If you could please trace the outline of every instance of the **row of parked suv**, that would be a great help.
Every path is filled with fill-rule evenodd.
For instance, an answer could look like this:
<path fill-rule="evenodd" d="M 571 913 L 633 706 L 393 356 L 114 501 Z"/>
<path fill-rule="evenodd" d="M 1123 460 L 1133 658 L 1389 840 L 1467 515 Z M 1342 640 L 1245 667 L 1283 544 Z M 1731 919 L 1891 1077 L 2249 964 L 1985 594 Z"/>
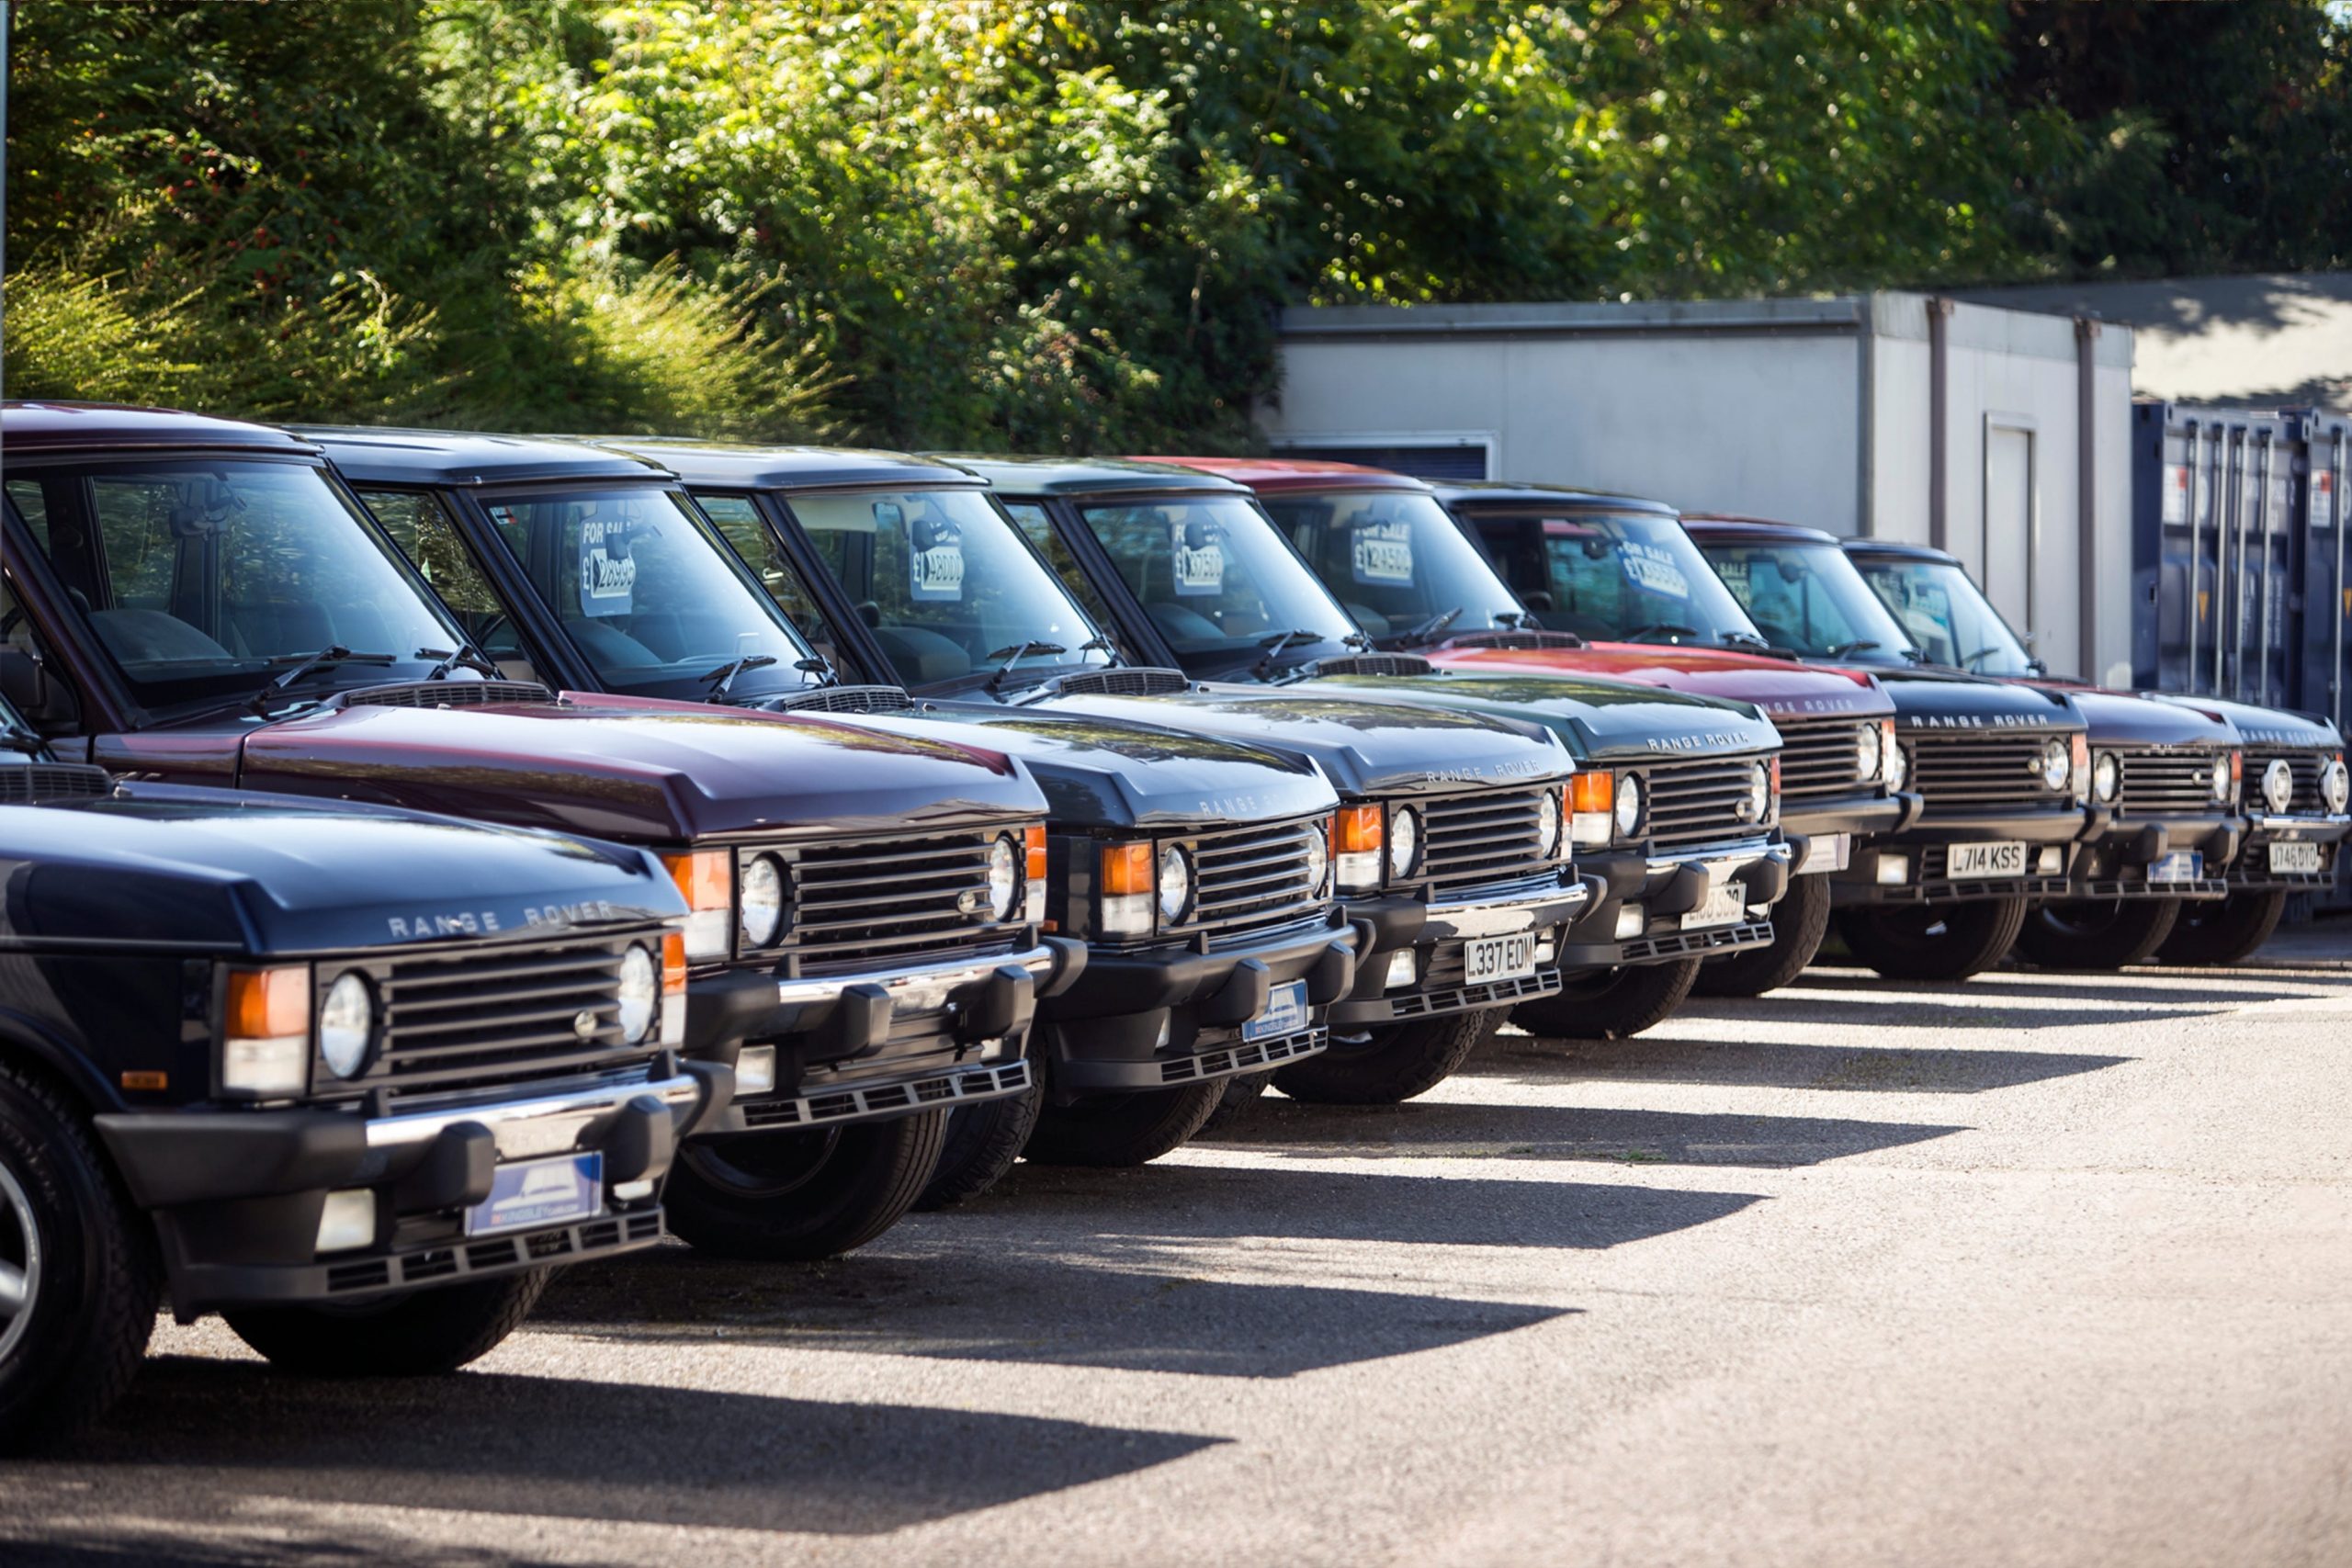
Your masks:
<path fill-rule="evenodd" d="M 736 1258 L 822 1258 L 987 1189 L 1016 1160 L 1134 1166 L 1168 1152 L 1272 1083 L 1302 1100 L 1393 1104 L 1442 1081 L 1508 1016 L 1544 1035 L 1616 1037 L 1655 1025 L 1693 989 L 1756 996 L 1794 977 L 1835 925 L 1855 958 L 1890 976 L 1963 978 L 2010 949 L 2058 966 L 2239 957 L 2267 935 L 2290 889 L 2324 881 L 2348 820 L 2342 737 L 2299 716 L 2098 691 L 2043 672 L 1948 557 L 1549 488 L 1453 488 L 1332 464 L 925 459 L 875 452 L 259 426 L 162 411 L 16 403 L 0 412 L 0 1442 L 54 1438 L 97 1416 L 132 1377 L 163 1301 L 183 1320 L 213 1311 L 274 1363 L 321 1373 L 426 1371 L 463 1364 L 513 1330 L 558 1265 L 646 1247 L 664 1233 Z"/>

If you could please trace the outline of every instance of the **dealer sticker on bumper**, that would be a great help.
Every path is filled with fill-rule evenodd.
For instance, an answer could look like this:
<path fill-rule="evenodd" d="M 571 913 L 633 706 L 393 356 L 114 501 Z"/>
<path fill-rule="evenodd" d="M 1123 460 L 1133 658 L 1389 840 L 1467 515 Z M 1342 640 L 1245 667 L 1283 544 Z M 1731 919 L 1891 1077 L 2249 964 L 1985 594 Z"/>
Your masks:
<path fill-rule="evenodd" d="M 1298 1032 L 1308 1026 L 1306 987 L 1305 981 L 1294 981 L 1271 988 L 1267 1006 L 1258 1016 L 1244 1024 L 1241 1035 L 1246 1042 Z"/>
<path fill-rule="evenodd" d="M 1947 852 L 1947 875 L 1952 879 L 1974 879 L 2023 875 L 2026 868 L 2026 845 L 2021 841 L 1998 841 L 1994 842 L 1952 844 Z"/>
<path fill-rule="evenodd" d="M 2167 883 L 2195 881 L 2202 875 L 2201 852 L 2190 851 L 2169 852 L 2149 864 L 2146 875 L 2150 883 Z"/>
<path fill-rule="evenodd" d="M 492 1194 L 467 1211 L 464 1232 L 469 1235 L 491 1235 L 565 1223 L 595 1215 L 603 1207 L 602 1152 L 590 1152 L 500 1166 L 494 1171 Z"/>
<path fill-rule="evenodd" d="M 2268 869 L 2274 873 L 2316 873 L 2322 870 L 2320 845 L 2315 843 L 2296 841 L 2274 841 L 2268 844 Z"/>
<path fill-rule="evenodd" d="M 1534 970 L 1534 936 L 1531 933 L 1517 933 L 1503 936 L 1468 940 L 1464 945 L 1465 979 L 1472 984 L 1531 976 Z"/>

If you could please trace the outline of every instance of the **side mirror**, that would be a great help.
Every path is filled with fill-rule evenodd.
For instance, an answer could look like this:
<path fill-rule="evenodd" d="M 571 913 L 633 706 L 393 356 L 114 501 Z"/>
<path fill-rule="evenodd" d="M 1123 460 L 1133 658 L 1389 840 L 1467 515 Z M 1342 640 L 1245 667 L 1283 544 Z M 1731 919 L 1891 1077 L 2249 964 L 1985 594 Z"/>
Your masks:
<path fill-rule="evenodd" d="M 1531 611 L 1539 613 L 1551 611 L 1555 608 L 1554 597 L 1549 591 L 1538 590 L 1520 592 L 1518 596 L 1524 606 Z"/>
<path fill-rule="evenodd" d="M 0 692 L 32 725 L 45 732 L 69 731 L 78 727 L 80 715 L 78 703 L 68 684 L 51 677 L 42 659 L 26 649 L 0 648 Z"/>
<path fill-rule="evenodd" d="M 1792 584 L 1802 581 L 1810 572 L 1809 567 L 1800 560 L 1787 557 L 1776 558 L 1776 564 L 1779 574 L 1783 582 Z"/>

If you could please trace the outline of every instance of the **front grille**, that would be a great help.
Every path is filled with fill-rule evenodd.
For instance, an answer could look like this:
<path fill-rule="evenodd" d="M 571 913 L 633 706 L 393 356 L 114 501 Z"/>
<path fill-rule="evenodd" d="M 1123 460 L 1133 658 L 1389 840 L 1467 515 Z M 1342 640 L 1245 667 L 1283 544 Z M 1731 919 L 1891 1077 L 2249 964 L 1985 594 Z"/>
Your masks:
<path fill-rule="evenodd" d="M 1910 787 L 1924 797 L 1923 819 L 1931 819 L 1939 809 L 1989 807 L 2046 808 L 2066 803 L 2071 797 L 2063 791 L 2051 791 L 2041 784 L 2041 759 L 2052 733 L 2004 730 L 1997 733 L 1925 731 L 1905 737 L 1911 750 Z"/>
<path fill-rule="evenodd" d="M 1152 696 L 1188 692 L 1191 679 L 1179 670 L 1155 668 L 1116 668 L 1074 673 L 1052 682 L 1053 691 L 1063 695 Z"/>
<path fill-rule="evenodd" d="M 424 708 L 448 706 L 552 703 L 555 697 L 549 689 L 535 682 L 487 680 L 464 682 L 443 680 L 393 683 L 360 689 L 344 695 L 345 706 L 379 705 Z"/>
<path fill-rule="evenodd" d="M 58 798 L 93 798 L 108 795 L 115 785 L 112 777 L 104 768 L 86 764 L 38 762 L 24 763 L 0 763 L 0 803 L 23 804 Z"/>
<path fill-rule="evenodd" d="M 1441 889 L 1457 889 L 1526 879 L 1555 871 L 1559 860 L 1543 856 L 1540 851 L 1540 809 L 1546 789 L 1487 791 L 1414 803 L 1421 814 L 1424 848 L 1419 876 L 1434 882 Z"/>
<path fill-rule="evenodd" d="M 866 714 L 898 712 L 914 705 L 909 693 L 894 685 L 830 685 L 763 700 L 759 705 L 767 711 L 821 712 Z"/>
<path fill-rule="evenodd" d="M 2211 780 L 2218 753 L 2210 750 L 2131 749 L 2116 752 L 2121 772 L 2118 810 L 2128 816 L 2176 813 L 2209 813 L 2222 808 L 2213 796 Z"/>
<path fill-rule="evenodd" d="M 1276 928 L 1318 914 L 1328 906 L 1328 897 L 1309 880 L 1310 852 L 1323 830 L 1319 818 L 1250 828 L 1183 840 L 1193 858 L 1195 892 L 1192 915 L 1181 927 L 1170 928 L 1170 934 L 1204 931 L 1227 932 Z"/>
<path fill-rule="evenodd" d="M 2260 787 L 2263 775 L 2272 760 L 2285 760 L 2293 775 L 2293 791 L 2286 815 L 2327 816 L 2320 787 L 2322 759 L 2316 752 L 2278 748 L 2267 748 L 2245 751 L 2243 797 L 2247 809 L 2268 815 L 2271 811 Z"/>
<path fill-rule="evenodd" d="M 618 1020 L 619 967 L 628 938 L 601 936 L 520 949 L 504 946 L 356 964 L 375 984 L 380 1010 L 378 1048 L 366 1072 L 352 1081 L 332 1079 L 322 1066 L 316 1075 L 321 1085 L 357 1092 L 381 1088 L 399 1095 L 502 1086 L 622 1066 L 643 1059 L 646 1047 L 625 1044 Z M 658 933 L 647 932 L 639 940 L 657 946 Z"/>
<path fill-rule="evenodd" d="M 989 854 L 1000 837 L 1011 840 L 1017 872 L 1023 862 L 1021 829 L 1017 827 L 933 836 L 776 847 L 753 845 L 738 848 L 739 863 L 772 853 L 786 867 L 788 918 L 783 940 L 772 953 L 798 955 L 805 969 L 819 973 L 848 964 L 865 970 L 996 951 L 1009 951 L 1022 928 L 1023 899 L 1017 888 L 1010 920 L 989 919 Z"/>
<path fill-rule="evenodd" d="M 1847 721 L 1796 722 L 1775 720 L 1782 739 L 1781 758 L 1782 802 L 1847 796 L 1864 787 L 1857 764 L 1860 734 L 1871 726 Z"/>
<path fill-rule="evenodd" d="M 1651 767 L 1643 782 L 1647 793 L 1645 837 L 1657 848 L 1690 846 L 1752 837 L 1763 832 L 1770 824 L 1741 820 L 1736 809 L 1751 795 L 1752 771 L 1759 757 L 1669 762 Z"/>
<path fill-rule="evenodd" d="M 1575 649 L 1588 647 L 1586 639 L 1572 633 L 1527 629 L 1479 631 L 1464 634 L 1451 638 L 1447 646 L 1452 649 L 1491 649 L 1508 650 L 1533 650 L 1550 649 Z"/>

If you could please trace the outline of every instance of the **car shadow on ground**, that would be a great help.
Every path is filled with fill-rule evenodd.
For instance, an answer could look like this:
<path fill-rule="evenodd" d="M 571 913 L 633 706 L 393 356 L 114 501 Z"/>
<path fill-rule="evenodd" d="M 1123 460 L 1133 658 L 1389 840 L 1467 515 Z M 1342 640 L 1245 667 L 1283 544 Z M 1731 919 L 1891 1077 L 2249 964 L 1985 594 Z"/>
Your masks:
<path fill-rule="evenodd" d="M 958 1247 L 952 1254 L 858 1255 L 828 1266 L 797 1269 L 725 1262 L 673 1247 L 562 1275 L 532 1320 L 533 1328 L 585 1333 L 603 1338 L 777 1344 L 803 1348 L 1269 1380 L 1458 1344 L 1559 1318 L 1571 1309 L 1383 1291 L 1208 1280 L 1165 1269 L 1088 1267 L 992 1247 Z"/>
<path fill-rule="evenodd" d="M 2004 988 L 1952 987 L 1933 992 L 1909 986 L 1874 992 L 1868 987 L 1840 987 L 1835 995 L 1808 990 L 1810 980 L 1758 998 L 1693 998 L 1676 1012 L 1676 1020 L 1830 1026 L 1853 1033 L 1861 1028 L 1984 1032 L 2019 1034 L 2120 1023 L 2137 1017 L 2183 1018 L 2223 1014 L 2264 998 L 2201 992 L 2193 1003 L 2146 997 L 2124 987 L 2087 992 L 2070 1000 L 2015 994 Z"/>
<path fill-rule="evenodd" d="M 1615 1042 L 1564 1041 L 1507 1033 L 1484 1046 L 1455 1077 L 1531 1082 L 1618 1081 L 1715 1085 L 1852 1092 L 1966 1094 L 2014 1087 L 2120 1066 L 2135 1057 L 2075 1053 L 1714 1042 L 1648 1035 Z"/>
<path fill-rule="evenodd" d="M 863 1402 L 840 1404 L 775 1396 L 471 1372 L 413 1380 L 321 1381 L 276 1375 L 257 1365 L 170 1357 L 154 1359 L 106 1426 L 52 1459 L 9 1468 L 62 1513 L 88 1516 L 97 1497 L 161 1501 L 181 1518 L 229 1520 L 249 1500 L 265 1498 L 865 1537 L 1148 1469 L 1226 1441 L 1219 1438 L 1108 1427 L 1083 1422 Z M 187 1494 L 184 1473 L 205 1476 L 200 1491 Z"/>
<path fill-rule="evenodd" d="M 1755 1114 L 1682 1112 L 1635 1109 L 1419 1101 L 1383 1107 L 1323 1106 L 1270 1097 L 1202 1143 L 1297 1158 L 1493 1157 L 1713 1167 L 1797 1168 L 1969 1131 L 1962 1125 Z"/>
<path fill-rule="evenodd" d="M 2198 979 L 2177 970 L 2113 972 L 1997 971 L 1966 981 L 1894 981 L 1866 973 L 1808 971 L 1792 981 L 1787 990 L 1831 992 L 1877 999 L 1905 996 L 1964 998 L 1973 1002 L 2020 1000 L 2089 1003 L 2081 1021 L 2097 1022 L 2113 1008 L 2146 1006 L 2203 1010 L 2256 1002 L 2276 997 L 2323 995 L 2352 988 L 2352 976 L 2333 983 L 2324 975 L 2286 976 L 2254 970 L 2220 970 Z M 1783 998 L 1783 991 L 1755 998 L 1693 998 L 1685 1007 L 1690 1010 L 1757 1005 Z M 2227 989 L 2216 990 L 2213 980 L 2228 981 Z"/>

